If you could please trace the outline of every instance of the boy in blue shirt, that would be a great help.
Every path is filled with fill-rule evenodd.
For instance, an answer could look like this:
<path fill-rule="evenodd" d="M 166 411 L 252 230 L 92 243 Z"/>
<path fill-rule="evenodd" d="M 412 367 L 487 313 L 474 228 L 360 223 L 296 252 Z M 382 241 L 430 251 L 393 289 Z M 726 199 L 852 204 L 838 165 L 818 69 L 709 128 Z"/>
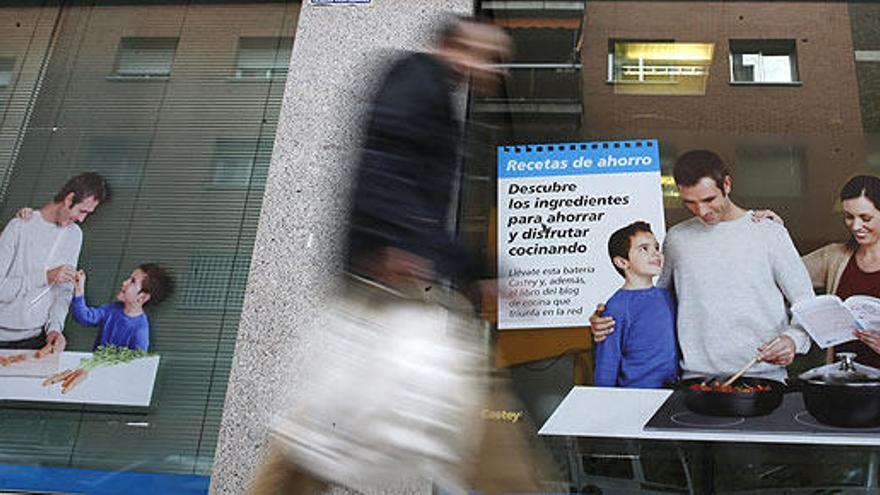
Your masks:
<path fill-rule="evenodd" d="M 606 304 L 605 314 L 614 318 L 616 331 L 610 334 L 606 340 L 597 345 L 594 384 L 598 386 L 615 386 L 637 388 L 659 388 L 665 383 L 675 380 L 678 375 L 678 353 L 675 329 L 675 306 L 669 291 L 653 286 L 653 277 L 661 274 L 663 258 L 659 243 L 646 222 L 639 221 L 622 228 L 612 234 L 608 243 L 609 255 L 615 268 L 625 279 L 623 287 L 614 293 Z"/>
<path fill-rule="evenodd" d="M 113 345 L 146 352 L 149 347 L 149 321 L 143 310 L 145 305 L 157 305 L 171 293 L 172 281 L 166 270 L 153 262 L 139 265 L 123 283 L 116 296 L 117 302 L 95 308 L 87 306 L 84 299 L 85 273 L 81 270 L 77 272 L 75 289 L 72 306 L 74 319 L 82 325 L 100 326 L 100 331 L 94 343 L 93 350 L 105 345 Z"/>

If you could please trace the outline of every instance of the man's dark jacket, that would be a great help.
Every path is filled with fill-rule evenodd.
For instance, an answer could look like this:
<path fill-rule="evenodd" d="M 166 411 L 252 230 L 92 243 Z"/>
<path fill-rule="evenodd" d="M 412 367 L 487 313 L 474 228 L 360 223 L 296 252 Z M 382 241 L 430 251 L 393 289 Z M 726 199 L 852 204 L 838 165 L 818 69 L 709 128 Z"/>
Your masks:
<path fill-rule="evenodd" d="M 449 227 L 461 138 L 460 127 L 453 113 L 452 100 L 454 85 L 451 72 L 441 61 L 429 54 L 413 53 L 400 58 L 390 68 L 384 77 L 372 105 L 367 125 L 364 148 L 358 164 L 349 235 L 349 259 L 372 253 L 379 248 L 387 246 L 399 248 L 433 262 L 435 271 L 440 278 L 461 280 L 473 277 L 474 264 L 456 243 Z"/>

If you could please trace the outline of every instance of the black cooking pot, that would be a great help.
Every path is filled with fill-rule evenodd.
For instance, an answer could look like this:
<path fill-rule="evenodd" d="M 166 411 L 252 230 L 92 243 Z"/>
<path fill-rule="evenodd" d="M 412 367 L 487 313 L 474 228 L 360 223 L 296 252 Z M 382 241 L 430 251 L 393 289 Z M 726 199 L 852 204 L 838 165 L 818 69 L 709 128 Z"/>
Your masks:
<path fill-rule="evenodd" d="M 808 412 L 820 422 L 834 426 L 862 428 L 880 426 L 880 370 L 853 362 L 855 353 L 837 353 L 838 362 L 812 369 L 799 375 L 799 383 Z"/>
<path fill-rule="evenodd" d="M 764 385 L 771 389 L 766 391 L 738 392 L 729 392 L 694 390 L 691 386 L 697 384 L 712 383 L 714 377 L 699 377 L 679 381 L 677 388 L 683 392 L 685 406 L 695 413 L 714 416 L 759 416 L 768 414 L 780 406 L 786 387 L 784 383 L 768 379 L 749 377 L 743 377 L 734 382 L 734 387 Z"/>

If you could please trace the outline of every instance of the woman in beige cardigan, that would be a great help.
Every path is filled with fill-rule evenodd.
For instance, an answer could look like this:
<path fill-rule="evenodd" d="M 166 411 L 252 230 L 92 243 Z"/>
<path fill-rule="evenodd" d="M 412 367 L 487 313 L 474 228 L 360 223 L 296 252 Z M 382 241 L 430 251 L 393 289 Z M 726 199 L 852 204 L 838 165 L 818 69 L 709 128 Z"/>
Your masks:
<path fill-rule="evenodd" d="M 831 243 L 803 257 L 815 288 L 824 288 L 828 294 L 835 294 L 844 299 L 854 295 L 864 295 L 880 297 L 880 206 L 880 177 L 862 175 L 851 178 L 841 189 L 840 198 L 845 215 L 845 223 L 852 236 L 846 243 Z M 854 330 L 857 340 L 839 345 L 835 348 L 836 352 L 845 351 L 858 353 L 857 361 L 880 368 L 880 329 Z"/>

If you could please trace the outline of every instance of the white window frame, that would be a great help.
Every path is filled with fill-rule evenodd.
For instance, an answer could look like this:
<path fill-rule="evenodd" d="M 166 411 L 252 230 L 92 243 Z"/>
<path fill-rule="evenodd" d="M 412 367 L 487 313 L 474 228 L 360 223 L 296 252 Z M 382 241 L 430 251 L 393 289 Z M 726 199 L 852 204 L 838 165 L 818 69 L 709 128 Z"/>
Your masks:
<path fill-rule="evenodd" d="M 730 39 L 728 44 L 729 52 L 729 68 L 730 84 L 735 85 L 798 85 L 802 84 L 797 56 L 796 40 L 792 39 Z M 771 48 L 770 45 L 775 44 L 781 45 L 790 43 L 791 49 L 785 54 L 789 60 L 791 80 L 785 81 L 767 81 L 764 71 L 764 60 L 766 52 L 774 52 L 773 55 L 782 55 L 780 48 Z M 758 55 L 758 62 L 755 68 L 755 78 L 751 81 L 744 81 L 736 80 L 734 57 L 738 55 L 747 55 Z M 735 50 L 734 44 L 753 44 L 759 47 L 763 42 L 766 47 L 753 50 Z"/>
<path fill-rule="evenodd" d="M 625 84 L 629 82 L 615 78 L 614 56 L 616 43 L 675 43 L 676 41 L 672 39 L 618 39 L 610 38 L 609 42 L 607 60 L 607 78 L 606 82 L 610 84 Z M 644 82 L 645 70 L 644 60 L 640 59 L 638 64 L 639 72 L 639 82 Z M 673 67 L 666 67 L 667 75 L 682 75 L 674 73 Z M 656 68 L 663 68 L 655 66 L 650 68 L 652 72 Z"/>

